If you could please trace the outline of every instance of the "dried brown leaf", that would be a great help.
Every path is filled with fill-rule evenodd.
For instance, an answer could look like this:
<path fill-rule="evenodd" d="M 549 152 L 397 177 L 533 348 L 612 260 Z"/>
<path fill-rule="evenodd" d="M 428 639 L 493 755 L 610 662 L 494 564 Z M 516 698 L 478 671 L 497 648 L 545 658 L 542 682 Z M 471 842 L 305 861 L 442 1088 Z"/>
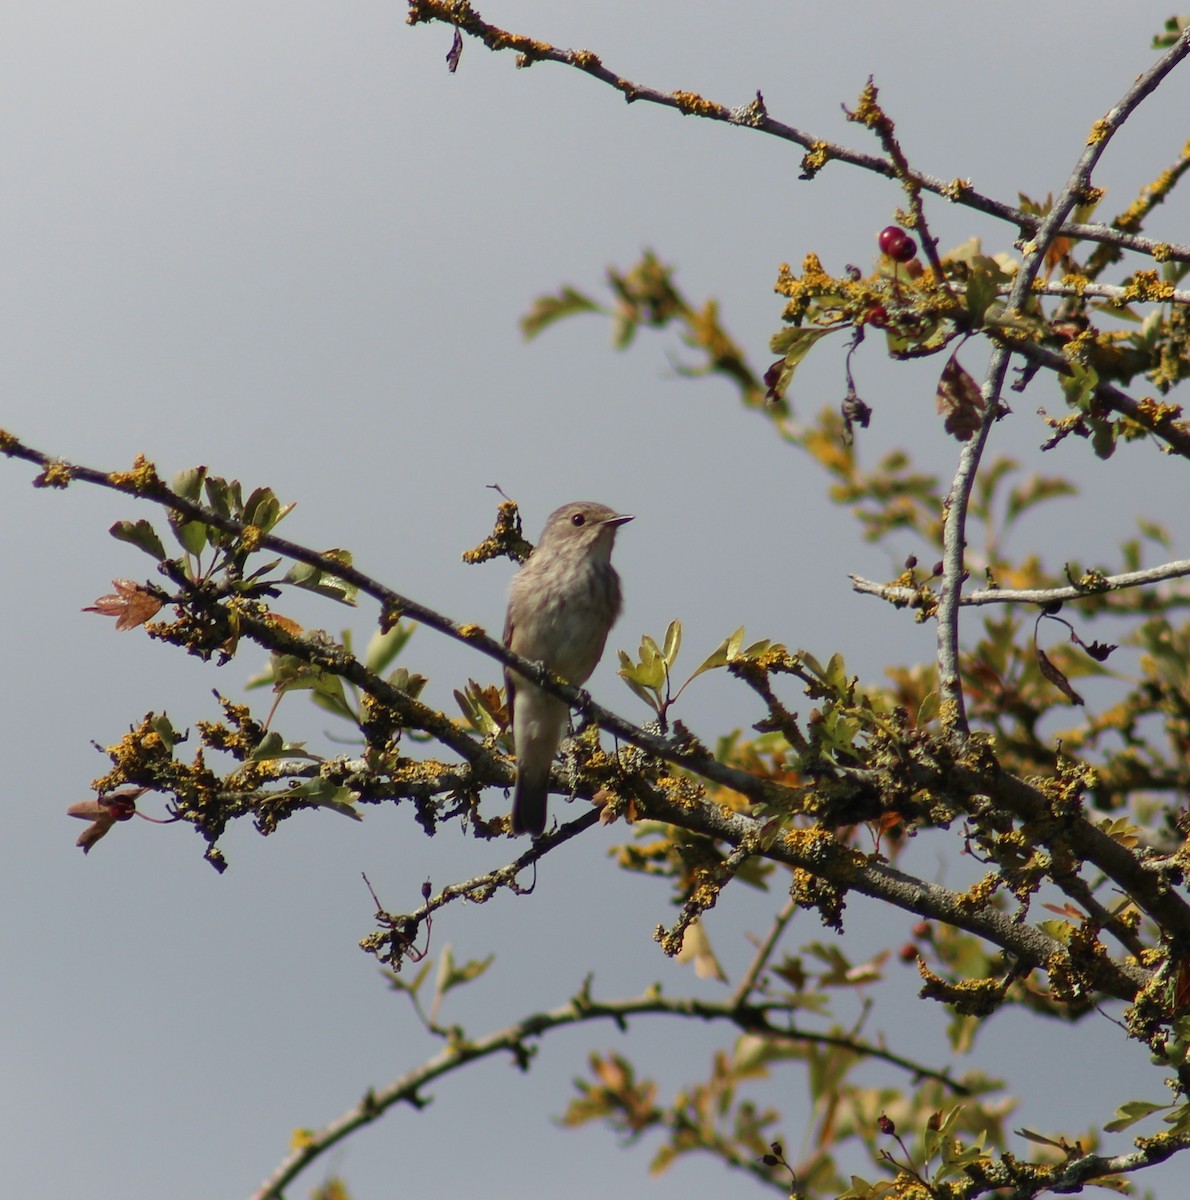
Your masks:
<path fill-rule="evenodd" d="M 945 418 L 944 429 L 962 443 L 969 440 L 979 431 L 986 405 L 979 386 L 970 374 L 959 363 L 955 354 L 949 358 L 940 378 L 936 394 L 937 412 Z"/>
<path fill-rule="evenodd" d="M 116 631 L 128 630 L 144 623 L 156 615 L 164 603 L 158 595 L 141 584 L 129 579 L 114 579 L 113 584 L 116 592 L 98 598 L 92 606 L 86 607 L 81 611 L 116 617 Z"/>

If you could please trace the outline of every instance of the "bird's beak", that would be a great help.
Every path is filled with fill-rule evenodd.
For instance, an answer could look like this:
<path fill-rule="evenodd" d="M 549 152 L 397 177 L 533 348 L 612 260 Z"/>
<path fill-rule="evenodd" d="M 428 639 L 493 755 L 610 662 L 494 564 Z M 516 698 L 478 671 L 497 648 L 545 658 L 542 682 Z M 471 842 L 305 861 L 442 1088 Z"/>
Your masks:
<path fill-rule="evenodd" d="M 600 524 L 607 526 L 617 527 L 635 519 L 633 515 L 626 515 L 619 514 L 605 519 Z"/>

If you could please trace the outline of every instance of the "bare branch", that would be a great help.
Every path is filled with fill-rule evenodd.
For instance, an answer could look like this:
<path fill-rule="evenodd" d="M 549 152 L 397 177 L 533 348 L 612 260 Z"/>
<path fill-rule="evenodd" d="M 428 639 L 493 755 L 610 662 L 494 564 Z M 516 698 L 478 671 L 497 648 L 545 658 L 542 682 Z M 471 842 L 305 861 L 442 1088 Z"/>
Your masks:
<path fill-rule="evenodd" d="M 562 1007 L 529 1016 L 521 1021 L 479 1039 L 465 1039 L 452 1044 L 432 1058 L 382 1088 L 369 1090 L 360 1102 L 320 1130 L 308 1132 L 253 1195 L 251 1200 L 281 1200 L 285 1189 L 310 1164 L 353 1131 L 378 1119 L 390 1108 L 403 1101 L 418 1109 L 428 1103 L 421 1093 L 428 1084 L 493 1054 L 508 1053 L 525 1070 L 532 1054 L 527 1042 L 553 1030 L 598 1020 L 610 1020 L 623 1027 L 630 1017 L 661 1015 L 710 1022 L 726 1022 L 748 1033 L 780 1040 L 845 1048 L 860 1056 L 890 1064 L 910 1073 L 914 1078 L 938 1081 L 958 1096 L 967 1095 L 967 1088 L 946 1070 L 939 1071 L 852 1036 L 808 1032 L 797 1029 L 791 1024 L 773 1025 L 773 1015 L 792 1014 L 788 1006 L 777 1004 L 754 1006 L 707 1002 L 691 998 L 671 999 L 653 993 L 634 999 L 603 1002 L 593 999 L 585 990 Z"/>
<path fill-rule="evenodd" d="M 1087 297 L 1108 300 L 1125 304 L 1136 299 L 1133 289 L 1123 286 L 1099 284 L 1091 282 L 1068 283 L 1045 280 L 1035 280 L 1032 289 L 1035 294 L 1069 297 Z M 1141 298 L 1142 303 L 1151 302 L 1190 305 L 1190 291 L 1172 288 L 1163 291 L 1156 302 Z M 1002 295 L 1007 295 L 1011 288 L 1007 285 L 997 290 Z"/>
<path fill-rule="evenodd" d="M 518 66 L 527 67 L 544 60 L 577 69 L 620 92 L 629 103 L 641 101 L 671 108 L 683 113 L 754 130 L 795 144 L 807 150 L 808 170 L 815 172 L 831 161 L 839 161 L 896 181 L 898 168 L 885 157 L 857 151 L 817 137 L 770 117 L 759 92 L 751 103 L 732 108 L 687 91 L 666 92 L 633 82 L 605 67 L 597 54 L 588 50 L 570 50 L 504 30 L 483 20 L 467 0 L 408 0 L 407 24 L 442 22 L 478 39 L 492 51 L 515 50 L 518 54 Z M 1036 215 L 977 192 L 967 180 L 945 180 L 913 170 L 912 179 L 920 189 L 1018 227 L 1026 235 L 1038 235 L 1043 223 Z M 1104 243 L 1146 255 L 1190 262 L 1190 244 L 1172 243 L 1144 237 L 1105 225 L 1063 221 L 1054 232 L 1063 236 Z"/>
<path fill-rule="evenodd" d="M 991 357 L 982 389 L 985 410 L 979 433 L 964 444 L 950 492 L 944 504 L 943 572 L 937 613 L 938 633 L 937 655 L 943 727 L 960 741 L 969 733 L 958 663 L 958 627 L 959 599 L 965 575 L 966 518 L 969 498 L 992 424 L 1001 415 L 1000 399 L 1011 350 L 998 345 Z M 1177 42 L 1131 85 L 1122 98 L 1092 129 L 1086 146 L 1048 212 L 1036 230 L 1008 295 L 1007 308 L 1009 312 L 1023 308 L 1047 252 L 1073 208 L 1092 194 L 1091 173 L 1112 138 L 1136 108 L 1190 51 L 1190 28 L 1185 29 Z"/>
<path fill-rule="evenodd" d="M 1093 581 L 1085 586 L 1072 585 L 1045 589 L 1014 589 L 986 588 L 963 594 L 958 599 L 959 606 L 979 606 L 991 604 L 1025 603 L 1040 604 L 1084 599 L 1110 592 L 1152 585 L 1166 580 L 1190 576 L 1190 560 L 1180 560 L 1149 568 L 1110 576 L 1094 577 Z M 850 578 L 857 593 L 875 595 L 897 605 L 921 606 L 922 594 L 921 589 L 878 583 L 853 574 Z"/>

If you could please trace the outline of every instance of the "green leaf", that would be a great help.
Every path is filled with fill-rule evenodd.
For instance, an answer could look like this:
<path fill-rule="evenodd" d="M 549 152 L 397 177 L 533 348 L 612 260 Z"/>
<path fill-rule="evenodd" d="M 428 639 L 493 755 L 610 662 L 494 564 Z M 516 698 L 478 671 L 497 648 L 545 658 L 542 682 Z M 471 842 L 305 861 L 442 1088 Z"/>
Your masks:
<path fill-rule="evenodd" d="M 1182 30 L 1190 21 L 1190 17 L 1182 16 L 1170 16 L 1164 23 L 1163 28 L 1165 32 L 1154 36 L 1151 48 L 1155 50 L 1167 49 L 1171 47 L 1178 41 Z"/>
<path fill-rule="evenodd" d="M 1096 388 L 1099 382 L 1098 372 L 1092 367 L 1087 366 L 1076 359 L 1070 359 L 1067 364 L 1071 373 L 1059 376 L 1059 382 L 1069 405 L 1085 413 L 1090 414 Z"/>
<path fill-rule="evenodd" d="M 312 692 L 312 702 L 336 715 L 355 720 L 355 715 L 347 701 L 342 678 L 295 656 L 274 653 L 270 658 L 271 680 L 268 675 L 254 678 L 247 683 L 247 688 L 271 681 L 274 692 L 281 694 L 291 691 L 308 690 Z"/>
<path fill-rule="evenodd" d="M 538 297 L 530 310 L 520 321 L 521 332 L 528 341 L 559 320 L 579 313 L 604 311 L 600 305 L 572 287 L 566 286 L 557 295 Z"/>
<path fill-rule="evenodd" d="M 200 521 L 186 519 L 171 511 L 168 517 L 171 529 L 179 543 L 190 555 L 197 557 L 207 547 L 207 538 L 208 526 Z"/>
<path fill-rule="evenodd" d="M 379 630 L 374 632 L 366 648 L 363 661 L 368 670 L 378 675 L 384 672 L 408 642 L 415 628 L 415 624 L 398 622 L 386 632 Z"/>
<path fill-rule="evenodd" d="M 690 676 L 691 680 L 707 671 L 717 669 L 726 665 L 738 650 L 744 636 L 744 627 L 740 627 L 736 632 L 723 640 L 719 645 L 699 666 Z"/>
<path fill-rule="evenodd" d="M 493 686 L 484 686 L 470 679 L 465 690 L 454 689 L 453 695 L 465 718 L 472 727 L 484 737 L 497 736 L 503 731 L 498 715 L 504 702 L 500 690 Z"/>
<path fill-rule="evenodd" d="M 1118 427 L 1115 423 L 1107 421 L 1093 421 L 1092 426 L 1092 435 L 1091 440 L 1093 449 L 1096 456 L 1103 460 L 1111 458 L 1115 451 Z"/>
<path fill-rule="evenodd" d="M 246 585 L 254 583 L 270 573 L 284 561 L 278 558 L 263 564 L 244 578 L 241 584 Z"/>
<path fill-rule="evenodd" d="M 294 563 L 281 582 L 299 587 L 336 600 L 350 606 L 355 606 L 358 588 L 331 574 L 325 573 L 316 567 L 305 563 Z M 325 557 L 340 562 L 346 566 L 352 566 L 352 556 L 350 552 L 342 549 L 331 549 L 322 552 Z"/>
<path fill-rule="evenodd" d="M 239 482 L 229 483 L 220 477 L 206 477 L 204 484 L 208 506 L 218 515 L 224 518 L 230 518 L 238 513 L 242 506 L 239 494 Z"/>
<path fill-rule="evenodd" d="M 422 965 L 412 979 L 406 979 L 392 971 L 386 969 L 383 973 L 388 982 L 391 989 L 400 992 L 407 992 L 412 995 L 416 996 L 434 963 L 432 959 L 427 959 Z"/>
<path fill-rule="evenodd" d="M 275 731 L 269 731 L 263 737 L 250 756 L 249 761 L 267 761 L 274 760 L 282 756 L 284 745 L 284 741 L 281 735 Z"/>
<path fill-rule="evenodd" d="M 880 1200 L 891 1193 L 894 1187 L 893 1183 L 885 1181 L 869 1183 L 861 1177 L 853 1175 L 849 1178 L 851 1186 L 844 1192 L 839 1194 L 836 1200 Z"/>
<path fill-rule="evenodd" d="M 771 339 L 770 346 L 773 352 L 783 355 L 783 361 L 770 390 L 773 396 L 779 400 L 784 397 L 797 368 L 818 340 L 835 330 L 812 327 L 791 326 L 779 331 Z M 772 377 L 766 374 L 766 384 Z"/>
<path fill-rule="evenodd" d="M 1155 542 L 1163 548 L 1168 550 L 1173 545 L 1168 530 L 1163 526 L 1143 518 L 1138 518 L 1138 530 L 1145 539 Z"/>
<path fill-rule="evenodd" d="M 1030 508 L 1048 499 L 1077 494 L 1078 489 L 1068 481 L 1059 478 L 1034 475 L 1024 483 L 1012 489 L 1009 494 L 1006 509 L 1005 520 L 1009 524 Z"/>
<path fill-rule="evenodd" d="M 823 680 L 839 695 L 845 694 L 849 688 L 849 680 L 846 669 L 845 662 L 841 653 L 836 652 L 829 660 Z"/>
<path fill-rule="evenodd" d="M 996 298 L 998 286 L 1007 281 L 1008 277 L 994 260 L 982 255 L 972 257 L 965 295 L 965 304 L 973 326 L 981 326 L 988 308 Z"/>
<path fill-rule="evenodd" d="M 625 651 L 619 650 L 618 655 L 621 666 L 618 673 L 633 693 L 656 712 L 660 711 L 661 698 L 639 677 L 641 669 L 639 665 L 634 662 Z"/>
<path fill-rule="evenodd" d="M 453 956 L 452 946 L 448 943 L 443 949 L 439 959 L 436 992 L 440 996 L 452 989 L 469 982 L 482 975 L 495 959 L 493 954 L 482 960 L 473 960 L 461 965 L 456 965 Z"/>
<path fill-rule="evenodd" d="M 313 762 L 320 761 L 318 757 L 305 749 L 305 744 L 300 742 L 287 743 L 277 731 L 268 731 L 249 757 L 249 761 L 264 762 L 286 759 L 300 759 Z"/>
<path fill-rule="evenodd" d="M 682 634 L 682 627 L 680 621 L 675 619 L 668 626 L 664 641 L 663 657 L 667 665 L 672 669 L 680 649 Z"/>
<path fill-rule="evenodd" d="M 174 477 L 171 483 L 172 490 L 181 497 L 194 503 L 199 502 L 207 469 L 204 465 L 179 471 Z"/>
<path fill-rule="evenodd" d="M 400 667 L 391 672 L 387 680 L 390 685 L 407 694 L 415 699 L 420 695 L 428 681 L 427 677 L 415 672 L 410 672 L 406 667 Z"/>
<path fill-rule="evenodd" d="M 141 549 L 159 561 L 165 561 L 167 556 L 160 538 L 147 520 L 141 519 L 135 522 L 122 521 L 114 524 L 109 531 L 110 535 L 117 540 L 129 543 Z"/>
<path fill-rule="evenodd" d="M 164 714 L 158 714 L 151 719 L 151 728 L 157 733 L 166 749 L 171 755 L 178 738 L 168 717 Z"/>
<path fill-rule="evenodd" d="M 787 653 L 787 648 L 782 643 L 774 643 L 769 639 L 762 639 L 744 648 L 738 656 L 747 661 L 754 660 L 770 653 Z"/>
<path fill-rule="evenodd" d="M 362 817 L 353 804 L 358 795 L 347 788 L 321 777 L 305 781 L 290 789 L 285 793 L 286 799 L 299 799 L 308 805 L 333 811 L 357 821 L 362 821 Z"/>
<path fill-rule="evenodd" d="M 1131 1101 L 1123 1104 L 1116 1109 L 1114 1119 L 1102 1126 L 1106 1132 L 1118 1132 L 1128 1128 L 1137 1122 L 1157 1112 L 1168 1110 L 1171 1105 L 1140 1101 Z"/>
<path fill-rule="evenodd" d="M 296 505 L 292 502 L 284 506 L 280 504 L 272 490 L 266 487 L 254 489 L 244 504 L 242 519 L 245 523 L 257 526 L 265 532 L 270 532 Z"/>

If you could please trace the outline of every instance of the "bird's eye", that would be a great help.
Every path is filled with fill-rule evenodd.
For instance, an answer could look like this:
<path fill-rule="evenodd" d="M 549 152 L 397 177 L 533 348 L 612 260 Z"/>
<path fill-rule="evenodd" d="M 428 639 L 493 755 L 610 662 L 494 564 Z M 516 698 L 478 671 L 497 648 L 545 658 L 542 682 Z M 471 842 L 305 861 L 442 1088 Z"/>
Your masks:
<path fill-rule="evenodd" d="M 571 516 L 571 524 L 578 527 L 584 526 L 586 520 L 585 515 L 578 511 Z"/>

